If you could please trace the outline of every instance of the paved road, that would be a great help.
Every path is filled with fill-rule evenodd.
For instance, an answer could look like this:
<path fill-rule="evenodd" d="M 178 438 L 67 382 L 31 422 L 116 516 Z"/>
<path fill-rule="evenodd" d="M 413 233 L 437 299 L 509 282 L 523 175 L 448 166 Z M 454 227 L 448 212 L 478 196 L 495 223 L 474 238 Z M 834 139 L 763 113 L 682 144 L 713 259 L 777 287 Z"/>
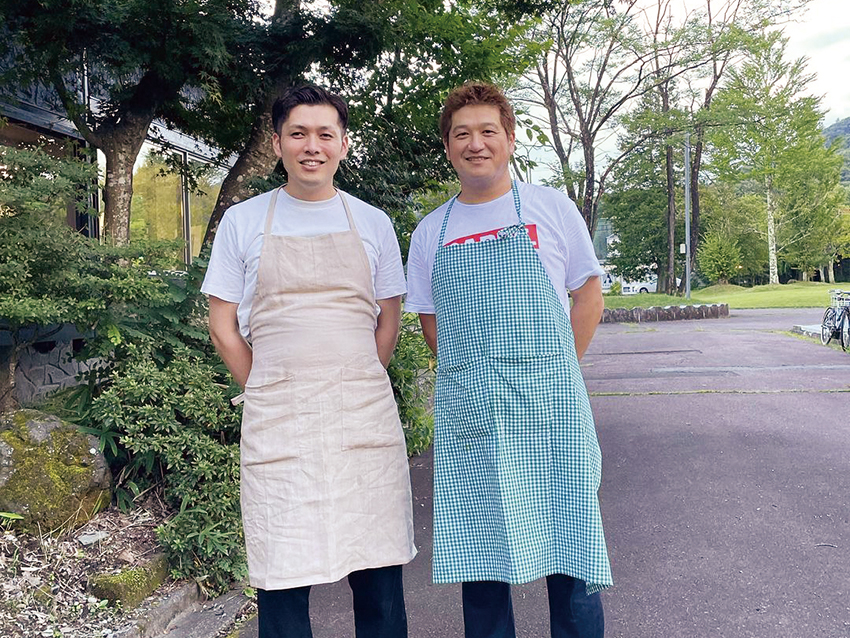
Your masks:
<path fill-rule="evenodd" d="M 602 326 L 582 364 L 594 408 L 604 462 L 601 501 L 616 586 L 604 594 L 608 638 L 837 638 L 850 636 L 850 355 L 786 333 L 793 325 L 819 323 L 820 310 L 734 311 L 730 319 Z M 431 456 L 412 459 L 418 555 L 405 574 L 411 638 L 446 638 L 463 636 L 458 587 L 430 585 Z M 313 589 L 312 606 L 315 638 L 353 637 L 349 592 L 344 582 Z M 518 635 L 525 638 L 548 637 L 545 588 L 535 583 L 514 589 Z M 256 637 L 255 619 L 241 631 L 242 638 Z"/>

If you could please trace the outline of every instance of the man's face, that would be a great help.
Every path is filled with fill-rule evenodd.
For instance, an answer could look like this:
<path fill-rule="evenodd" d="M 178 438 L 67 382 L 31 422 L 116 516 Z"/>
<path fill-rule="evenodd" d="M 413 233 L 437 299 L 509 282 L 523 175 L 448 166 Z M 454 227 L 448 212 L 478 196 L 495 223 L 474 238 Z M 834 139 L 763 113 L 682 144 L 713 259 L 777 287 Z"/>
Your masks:
<path fill-rule="evenodd" d="M 489 183 L 503 178 L 508 172 L 508 164 L 515 147 L 514 143 L 515 137 L 513 133 L 506 130 L 502 124 L 498 107 L 490 105 L 469 105 L 460 109 L 453 114 L 447 142 L 445 145 L 447 156 L 458 174 L 462 185 L 485 187 Z"/>
<path fill-rule="evenodd" d="M 301 104 L 292 109 L 280 129 L 273 137 L 273 146 L 275 153 L 282 161 L 287 173 L 288 181 L 285 190 L 295 198 L 311 201 L 320 201 L 334 196 L 333 179 L 340 161 L 347 155 L 348 139 L 341 127 L 338 114 L 334 107 L 326 104 L 314 105 Z"/>

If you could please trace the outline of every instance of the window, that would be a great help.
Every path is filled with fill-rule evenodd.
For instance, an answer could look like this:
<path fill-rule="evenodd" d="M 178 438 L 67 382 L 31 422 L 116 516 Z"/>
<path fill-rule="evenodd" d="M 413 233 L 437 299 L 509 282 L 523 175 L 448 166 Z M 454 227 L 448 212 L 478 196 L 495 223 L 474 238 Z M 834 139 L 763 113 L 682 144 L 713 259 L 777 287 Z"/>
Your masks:
<path fill-rule="evenodd" d="M 226 171 L 213 165 L 190 158 L 186 152 L 164 151 L 151 143 L 145 143 L 135 163 L 130 222 L 130 240 L 182 240 L 182 244 L 174 250 L 174 268 L 179 268 L 199 254 L 205 231 Z M 189 179 L 177 172 L 174 167 L 183 165 L 196 181 L 195 188 L 190 189 Z"/>

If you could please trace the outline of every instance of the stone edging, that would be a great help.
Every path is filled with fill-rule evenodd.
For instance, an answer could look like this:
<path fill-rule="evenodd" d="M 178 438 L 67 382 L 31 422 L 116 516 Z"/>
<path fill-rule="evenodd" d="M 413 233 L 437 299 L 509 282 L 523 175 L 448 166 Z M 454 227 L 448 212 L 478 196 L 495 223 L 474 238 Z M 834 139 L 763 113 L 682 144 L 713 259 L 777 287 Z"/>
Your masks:
<path fill-rule="evenodd" d="M 712 304 L 708 305 L 687 305 L 628 309 L 624 308 L 604 309 L 601 323 L 619 323 L 623 322 L 638 323 L 654 321 L 664 321 L 717 318 L 724 318 L 729 316 L 729 309 L 728 304 Z"/>

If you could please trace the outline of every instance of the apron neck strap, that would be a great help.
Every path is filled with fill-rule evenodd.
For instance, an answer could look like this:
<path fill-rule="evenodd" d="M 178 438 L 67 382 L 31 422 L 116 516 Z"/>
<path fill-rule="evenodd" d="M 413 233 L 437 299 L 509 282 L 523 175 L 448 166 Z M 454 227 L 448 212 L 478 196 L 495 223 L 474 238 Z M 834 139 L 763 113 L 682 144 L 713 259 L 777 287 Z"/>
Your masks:
<path fill-rule="evenodd" d="M 437 246 L 442 247 L 449 217 L 454 205 L 457 200 L 458 195 L 454 195 L 450 201 L 445 215 L 443 221 Z M 521 213 L 521 204 L 516 180 L 512 180 L 511 185 L 511 190 L 514 202 L 515 209 L 520 226 L 524 224 Z"/>
<path fill-rule="evenodd" d="M 269 236 L 270 234 L 278 195 L 283 186 L 274 189 L 268 209 L 264 229 L 264 237 Z"/>
<path fill-rule="evenodd" d="M 264 236 L 270 235 L 279 192 L 284 187 L 282 186 L 275 189 L 273 192 L 266 217 L 264 229 Z M 341 190 L 336 190 L 342 202 L 349 225 L 350 229 L 356 230 L 356 226 L 346 197 Z"/>

